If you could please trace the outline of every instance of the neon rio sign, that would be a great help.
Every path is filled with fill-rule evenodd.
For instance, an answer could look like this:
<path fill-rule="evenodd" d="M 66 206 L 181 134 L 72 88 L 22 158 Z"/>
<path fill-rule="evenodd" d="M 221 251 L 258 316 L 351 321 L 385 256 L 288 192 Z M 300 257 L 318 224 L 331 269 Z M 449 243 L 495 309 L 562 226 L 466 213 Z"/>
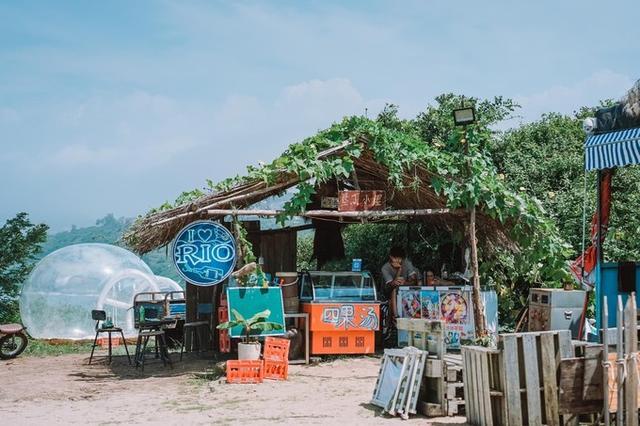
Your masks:
<path fill-rule="evenodd" d="M 207 221 L 195 221 L 184 228 L 178 233 L 173 246 L 173 260 L 178 272 L 186 281 L 196 285 L 209 286 L 218 284 L 225 280 L 234 269 L 236 261 L 236 242 L 229 230 L 219 223 Z"/>

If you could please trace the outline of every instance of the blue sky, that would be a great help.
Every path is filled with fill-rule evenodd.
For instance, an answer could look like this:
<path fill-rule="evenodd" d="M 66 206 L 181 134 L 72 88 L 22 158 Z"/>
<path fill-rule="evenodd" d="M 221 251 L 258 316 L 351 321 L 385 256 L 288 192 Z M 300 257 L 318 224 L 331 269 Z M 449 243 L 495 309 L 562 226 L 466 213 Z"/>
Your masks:
<path fill-rule="evenodd" d="M 290 144 L 349 114 L 376 113 L 387 101 L 400 105 L 402 116 L 413 116 L 441 93 L 451 91 L 482 97 L 502 95 L 516 99 L 523 106 L 518 121 L 530 121 L 551 110 L 567 113 L 605 98 L 619 98 L 640 75 L 640 25 L 640 1 L 621 1 L 609 9 L 600 1 L 534 1 L 417 1 L 377 2 L 298 1 L 244 2 L 132 1 L 0 2 L 0 223 L 22 210 L 56 230 L 88 225 L 107 213 L 133 217 L 211 179 L 215 181 L 243 171 L 246 165 L 270 160 Z"/>

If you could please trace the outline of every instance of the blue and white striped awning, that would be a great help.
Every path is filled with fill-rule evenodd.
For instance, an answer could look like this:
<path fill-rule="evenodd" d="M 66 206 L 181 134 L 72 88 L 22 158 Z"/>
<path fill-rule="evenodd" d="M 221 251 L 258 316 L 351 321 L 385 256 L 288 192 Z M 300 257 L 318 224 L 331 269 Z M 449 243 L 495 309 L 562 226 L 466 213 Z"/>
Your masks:
<path fill-rule="evenodd" d="M 630 164 L 640 164 L 640 128 L 629 129 L 593 135 L 590 135 L 585 142 L 585 167 L 586 171 L 626 166 Z"/>

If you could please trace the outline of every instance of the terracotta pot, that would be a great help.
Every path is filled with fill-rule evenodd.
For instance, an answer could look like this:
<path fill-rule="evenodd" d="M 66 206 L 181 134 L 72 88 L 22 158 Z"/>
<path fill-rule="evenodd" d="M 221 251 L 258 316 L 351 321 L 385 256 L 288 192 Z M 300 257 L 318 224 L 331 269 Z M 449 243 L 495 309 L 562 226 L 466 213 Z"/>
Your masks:
<path fill-rule="evenodd" d="M 256 360 L 260 359 L 261 349 L 261 344 L 258 342 L 253 342 L 249 343 L 238 343 L 238 360 Z"/>

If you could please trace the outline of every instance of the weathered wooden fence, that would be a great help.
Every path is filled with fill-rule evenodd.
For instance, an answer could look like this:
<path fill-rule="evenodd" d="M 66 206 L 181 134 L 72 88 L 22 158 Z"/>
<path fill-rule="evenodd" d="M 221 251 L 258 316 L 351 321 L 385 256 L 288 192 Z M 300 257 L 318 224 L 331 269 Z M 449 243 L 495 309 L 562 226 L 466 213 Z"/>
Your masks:
<path fill-rule="evenodd" d="M 462 348 L 467 420 L 472 425 L 559 425 L 570 419 L 562 419 L 558 403 L 558 373 L 561 359 L 573 357 L 570 332 L 566 331 L 537 332 L 506 334 L 499 335 L 498 346 L 496 350 L 480 347 L 468 346 Z"/>

